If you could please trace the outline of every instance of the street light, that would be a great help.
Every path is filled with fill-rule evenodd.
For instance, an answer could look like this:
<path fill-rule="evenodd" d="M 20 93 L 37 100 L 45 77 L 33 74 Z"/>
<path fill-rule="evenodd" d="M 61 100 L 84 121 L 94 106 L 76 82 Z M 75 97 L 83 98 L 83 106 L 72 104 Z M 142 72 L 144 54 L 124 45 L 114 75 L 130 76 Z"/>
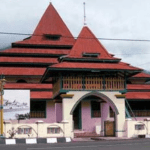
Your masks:
<path fill-rule="evenodd" d="M 1 101 L 0 105 L 1 103 L 0 107 L 1 113 L 1 120 L 0 118 L 1 122 L 1 126 L 0 130 L 1 128 L 1 134 L 0 132 L 1 135 L 0 136 L 3 137 L 3 130 L 4 132 L 3 125 L 3 98 L 4 92 L 3 88 L 5 84 L 6 81 L 4 75 L 1 75 L 0 78 L 0 91 Z"/>

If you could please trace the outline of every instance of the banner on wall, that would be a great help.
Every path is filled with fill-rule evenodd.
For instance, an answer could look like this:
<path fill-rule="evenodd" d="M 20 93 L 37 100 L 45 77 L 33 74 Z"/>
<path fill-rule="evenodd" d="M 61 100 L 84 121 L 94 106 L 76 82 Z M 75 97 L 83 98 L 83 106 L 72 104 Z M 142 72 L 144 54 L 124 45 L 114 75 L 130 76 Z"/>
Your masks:
<path fill-rule="evenodd" d="M 16 120 L 20 118 L 21 116 L 23 120 L 24 119 L 25 119 L 29 118 L 30 108 L 30 90 L 4 90 L 3 100 L 4 116 L 4 120 Z"/>

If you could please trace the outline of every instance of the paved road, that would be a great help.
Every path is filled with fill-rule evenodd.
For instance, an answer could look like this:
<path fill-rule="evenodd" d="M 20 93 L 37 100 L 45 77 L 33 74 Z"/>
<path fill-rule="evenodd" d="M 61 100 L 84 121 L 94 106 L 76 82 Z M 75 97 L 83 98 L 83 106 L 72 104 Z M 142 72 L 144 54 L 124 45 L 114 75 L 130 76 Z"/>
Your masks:
<path fill-rule="evenodd" d="M 28 145 L 23 144 L 17 145 L 0 145 L 0 150 L 60 150 L 58 149 L 63 150 L 150 150 L 150 139 L 139 139 L 135 140 L 130 140 L 112 141 L 99 141 L 81 142 L 66 143 L 50 144 L 46 144 Z"/>

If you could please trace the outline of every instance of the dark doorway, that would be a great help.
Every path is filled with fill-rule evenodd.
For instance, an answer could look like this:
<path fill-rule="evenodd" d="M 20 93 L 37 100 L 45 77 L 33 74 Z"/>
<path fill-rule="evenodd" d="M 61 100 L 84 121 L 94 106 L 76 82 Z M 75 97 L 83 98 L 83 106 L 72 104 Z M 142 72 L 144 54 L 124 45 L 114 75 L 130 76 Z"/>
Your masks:
<path fill-rule="evenodd" d="M 74 129 L 82 129 L 81 115 L 81 101 L 77 106 L 73 113 Z"/>

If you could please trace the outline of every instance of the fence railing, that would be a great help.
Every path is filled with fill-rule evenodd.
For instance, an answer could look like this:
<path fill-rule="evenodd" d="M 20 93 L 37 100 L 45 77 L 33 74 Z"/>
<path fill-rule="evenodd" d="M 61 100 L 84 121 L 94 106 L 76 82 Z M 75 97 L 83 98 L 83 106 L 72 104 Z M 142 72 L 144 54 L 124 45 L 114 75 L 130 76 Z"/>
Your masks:
<path fill-rule="evenodd" d="M 83 89 L 82 77 L 76 77 L 71 76 L 67 77 L 63 77 L 63 89 L 66 89 L 69 90 L 67 89 L 72 90 L 70 89 L 78 90 Z"/>
<path fill-rule="evenodd" d="M 103 79 L 103 77 L 91 77 L 91 76 L 83 78 L 82 76 L 69 76 L 67 77 L 63 77 L 62 80 L 62 88 L 66 90 L 123 90 L 125 88 L 124 79 L 125 78 L 119 77 L 111 77 Z"/>
<path fill-rule="evenodd" d="M 45 118 L 46 116 L 46 112 L 44 111 L 31 111 L 30 114 L 30 118 Z"/>
<path fill-rule="evenodd" d="M 129 111 L 129 112 L 132 118 L 133 117 L 135 116 L 136 117 L 149 117 L 150 115 L 150 110 L 131 110 L 133 111 Z"/>

